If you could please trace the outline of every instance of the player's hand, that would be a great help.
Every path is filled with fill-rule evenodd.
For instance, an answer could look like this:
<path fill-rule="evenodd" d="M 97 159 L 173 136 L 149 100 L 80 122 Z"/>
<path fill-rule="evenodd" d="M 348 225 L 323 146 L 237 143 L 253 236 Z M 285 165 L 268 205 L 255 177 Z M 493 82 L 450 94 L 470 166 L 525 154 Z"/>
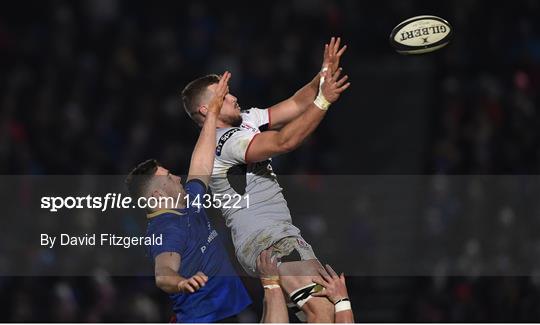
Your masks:
<path fill-rule="evenodd" d="M 338 276 L 336 272 L 327 263 L 326 270 L 322 268 L 319 269 L 319 274 L 321 275 L 321 279 L 317 278 L 312 279 L 313 282 L 318 284 L 324 287 L 324 290 L 318 292 L 312 293 L 312 296 L 319 297 L 326 297 L 334 304 L 341 299 L 348 298 L 348 294 L 345 281 L 345 277 L 343 273 Z"/>
<path fill-rule="evenodd" d="M 347 48 L 347 44 L 340 48 L 341 38 L 339 37 L 332 37 L 329 44 L 325 44 L 324 54 L 322 68 L 328 68 L 332 74 L 336 72 L 340 65 L 340 61 L 341 57 L 344 53 Z"/>
<path fill-rule="evenodd" d="M 205 286 L 206 282 L 208 281 L 208 277 L 203 273 L 198 271 L 195 275 L 187 279 L 183 280 L 178 283 L 178 288 L 181 293 L 193 293 L 201 288 Z"/>
<path fill-rule="evenodd" d="M 272 284 L 277 284 L 279 281 L 279 273 L 277 263 L 278 263 L 277 258 L 272 258 L 272 248 L 269 248 L 261 252 L 256 261 L 257 272 L 261 281 L 263 285 Z"/>
<path fill-rule="evenodd" d="M 347 89 L 350 85 L 350 82 L 347 82 L 348 76 L 346 75 L 340 78 L 342 68 L 338 68 L 336 72 L 332 74 L 329 70 L 321 72 L 324 81 L 321 86 L 321 90 L 323 95 L 329 103 L 334 103 L 340 97 L 341 93 Z"/>
<path fill-rule="evenodd" d="M 219 114 L 223 105 L 224 98 L 229 92 L 228 82 L 231 76 L 231 72 L 225 71 L 221 77 L 218 83 L 215 91 L 212 97 L 208 106 L 208 112 L 213 113 Z"/>

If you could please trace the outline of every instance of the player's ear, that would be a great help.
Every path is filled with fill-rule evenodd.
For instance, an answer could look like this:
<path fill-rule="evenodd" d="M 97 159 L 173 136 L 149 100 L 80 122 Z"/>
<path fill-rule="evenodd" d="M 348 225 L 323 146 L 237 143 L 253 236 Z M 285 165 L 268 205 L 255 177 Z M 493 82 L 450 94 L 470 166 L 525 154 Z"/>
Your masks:
<path fill-rule="evenodd" d="M 206 115 L 208 111 L 208 106 L 206 105 L 203 105 L 199 106 L 198 110 L 201 115 L 205 117 L 206 117 Z"/>
<path fill-rule="evenodd" d="M 159 199 L 161 197 L 165 196 L 163 192 L 159 189 L 154 189 L 152 192 L 152 197 L 155 197 L 153 198 Z"/>
<path fill-rule="evenodd" d="M 152 208 L 155 210 L 165 209 L 167 208 L 166 203 L 167 202 L 163 203 L 160 198 L 162 197 L 166 197 L 165 193 L 159 189 L 154 189 L 151 196 L 156 199 L 157 204 L 158 205 Z M 161 205 L 164 204 L 163 206 Z"/>

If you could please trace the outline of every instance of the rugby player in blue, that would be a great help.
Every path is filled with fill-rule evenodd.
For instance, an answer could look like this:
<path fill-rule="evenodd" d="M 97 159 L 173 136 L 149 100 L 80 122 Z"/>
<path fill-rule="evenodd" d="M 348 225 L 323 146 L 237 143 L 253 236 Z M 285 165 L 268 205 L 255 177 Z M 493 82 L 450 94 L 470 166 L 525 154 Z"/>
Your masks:
<path fill-rule="evenodd" d="M 173 310 L 176 315 L 176 321 L 190 323 L 202 322 L 207 323 L 226 320 L 244 310 L 252 302 L 229 260 L 225 249 L 202 207 L 188 204 L 196 200 L 197 195 L 202 204 L 213 167 L 216 142 L 216 122 L 225 96 L 228 92 L 227 84 L 231 74 L 226 71 L 221 78 L 214 96 L 206 109 L 206 119 L 192 155 L 187 181 L 183 189 L 179 177 L 172 174 L 154 160 L 143 162 L 132 171 L 126 181 L 130 193 L 135 199 L 155 197 L 161 206 L 156 209 L 149 209 L 147 235 L 163 236 L 162 245 L 149 246 L 148 251 L 155 264 L 155 278 L 157 286 L 170 295 L 173 302 Z M 181 198 L 176 202 L 177 197 Z"/>

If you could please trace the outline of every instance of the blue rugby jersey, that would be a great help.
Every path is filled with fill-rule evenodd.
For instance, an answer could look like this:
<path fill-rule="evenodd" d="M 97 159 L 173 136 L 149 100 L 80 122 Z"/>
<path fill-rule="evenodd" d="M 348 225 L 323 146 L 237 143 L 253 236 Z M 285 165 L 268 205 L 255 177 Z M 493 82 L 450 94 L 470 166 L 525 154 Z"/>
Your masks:
<path fill-rule="evenodd" d="M 200 322 L 209 323 L 233 316 L 239 313 L 251 304 L 251 300 L 228 258 L 226 250 L 218 237 L 218 233 L 212 226 L 203 208 L 199 209 L 192 205 L 183 209 L 158 211 L 150 215 L 147 230 L 147 236 L 156 235 L 164 235 L 162 245 L 149 246 L 149 254 L 153 261 L 157 255 L 166 252 L 175 252 L 181 255 L 181 263 L 179 271 L 180 276 L 188 278 L 201 271 L 209 277 L 207 284 L 193 294 L 172 294 L 173 308 L 178 322 L 195 323 Z M 196 179 L 187 182 L 184 189 L 192 202 L 196 196 L 200 196 L 200 204 L 204 203 L 202 196 L 206 193 L 206 188 L 202 182 Z"/>

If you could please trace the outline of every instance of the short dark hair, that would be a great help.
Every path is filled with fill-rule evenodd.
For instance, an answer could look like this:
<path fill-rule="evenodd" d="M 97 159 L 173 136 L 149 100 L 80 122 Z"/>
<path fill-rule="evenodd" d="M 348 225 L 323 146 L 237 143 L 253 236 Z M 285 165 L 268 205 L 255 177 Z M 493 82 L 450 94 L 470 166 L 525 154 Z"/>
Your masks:
<path fill-rule="evenodd" d="M 126 178 L 125 183 L 131 197 L 134 199 L 144 196 L 146 194 L 147 188 L 150 182 L 154 176 L 157 170 L 160 165 L 156 159 L 150 159 L 143 162 L 138 165 L 130 172 Z"/>
<path fill-rule="evenodd" d="M 183 89 L 181 94 L 182 102 L 184 109 L 189 116 L 194 120 L 194 115 L 198 112 L 198 108 L 200 104 L 201 99 L 207 89 L 207 87 L 213 84 L 219 83 L 220 77 L 215 74 L 211 74 L 199 78 L 192 81 Z"/>

